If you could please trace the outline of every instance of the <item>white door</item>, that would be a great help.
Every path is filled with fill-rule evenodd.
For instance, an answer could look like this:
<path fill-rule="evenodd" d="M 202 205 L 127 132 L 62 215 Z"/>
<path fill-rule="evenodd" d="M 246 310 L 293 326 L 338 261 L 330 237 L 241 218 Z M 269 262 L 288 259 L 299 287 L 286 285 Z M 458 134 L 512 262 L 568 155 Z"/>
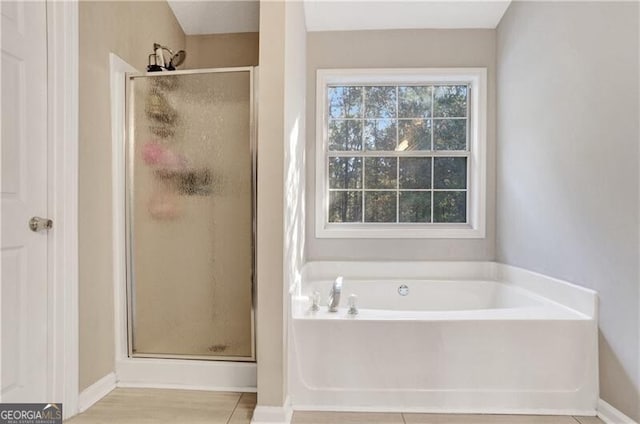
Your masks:
<path fill-rule="evenodd" d="M 42 1 L 35 2 L 25 1 L 11 2 L 1 1 L 1 118 L 1 265 L 0 308 L 1 330 L 1 363 L 0 374 L 2 402 L 45 402 L 48 395 L 48 331 L 47 230 L 35 232 L 27 224 L 33 216 L 47 217 L 47 61 L 46 4 Z"/>

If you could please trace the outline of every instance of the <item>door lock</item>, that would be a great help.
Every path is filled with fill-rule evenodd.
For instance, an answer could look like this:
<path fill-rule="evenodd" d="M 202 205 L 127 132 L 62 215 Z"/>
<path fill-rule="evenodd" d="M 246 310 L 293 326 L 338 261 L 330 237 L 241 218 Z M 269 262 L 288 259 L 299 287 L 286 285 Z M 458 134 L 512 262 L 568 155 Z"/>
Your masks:
<path fill-rule="evenodd" d="M 37 232 L 48 230 L 53 227 L 53 222 L 51 219 L 39 217 L 35 216 L 37 217 L 32 217 L 29 221 L 29 227 L 32 231 Z"/>

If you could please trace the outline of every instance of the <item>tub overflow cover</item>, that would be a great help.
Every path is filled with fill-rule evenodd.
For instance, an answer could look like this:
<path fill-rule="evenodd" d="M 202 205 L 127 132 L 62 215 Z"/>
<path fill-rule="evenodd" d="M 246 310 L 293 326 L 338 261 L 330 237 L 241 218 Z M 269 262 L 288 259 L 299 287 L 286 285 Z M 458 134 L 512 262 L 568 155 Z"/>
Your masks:
<path fill-rule="evenodd" d="M 403 284 L 399 286 L 398 291 L 399 295 L 403 296 L 407 296 L 409 293 L 409 289 L 407 285 Z"/>

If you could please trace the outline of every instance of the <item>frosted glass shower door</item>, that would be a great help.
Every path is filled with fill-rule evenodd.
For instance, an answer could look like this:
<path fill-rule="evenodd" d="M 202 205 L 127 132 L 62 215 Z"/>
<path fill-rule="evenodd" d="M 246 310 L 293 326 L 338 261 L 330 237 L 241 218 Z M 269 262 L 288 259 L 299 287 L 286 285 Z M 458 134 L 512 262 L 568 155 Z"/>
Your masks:
<path fill-rule="evenodd" d="M 250 360 L 254 357 L 252 296 L 253 260 L 253 194 L 254 162 L 252 136 L 252 86 L 253 72 L 252 67 L 216 70 L 135 75 L 128 77 L 128 119 L 127 174 L 129 350 L 131 356 L 150 357 Z"/>

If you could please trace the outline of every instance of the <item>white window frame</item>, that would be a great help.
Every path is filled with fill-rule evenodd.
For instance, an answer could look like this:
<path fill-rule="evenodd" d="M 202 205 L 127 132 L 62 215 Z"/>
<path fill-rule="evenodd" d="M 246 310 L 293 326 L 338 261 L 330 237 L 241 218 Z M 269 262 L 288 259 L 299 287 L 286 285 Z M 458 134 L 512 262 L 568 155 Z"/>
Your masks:
<path fill-rule="evenodd" d="M 486 233 L 486 160 L 487 98 L 487 68 L 408 68 L 406 69 L 322 69 L 317 71 L 316 88 L 316 197 L 315 207 L 316 237 L 323 238 L 484 238 Z M 468 83 L 470 88 L 469 109 L 469 159 L 467 192 L 467 223 L 462 224 L 444 223 L 427 223 L 423 224 L 409 223 L 328 223 L 329 200 L 328 179 L 328 86 L 333 85 L 417 84 Z"/>

